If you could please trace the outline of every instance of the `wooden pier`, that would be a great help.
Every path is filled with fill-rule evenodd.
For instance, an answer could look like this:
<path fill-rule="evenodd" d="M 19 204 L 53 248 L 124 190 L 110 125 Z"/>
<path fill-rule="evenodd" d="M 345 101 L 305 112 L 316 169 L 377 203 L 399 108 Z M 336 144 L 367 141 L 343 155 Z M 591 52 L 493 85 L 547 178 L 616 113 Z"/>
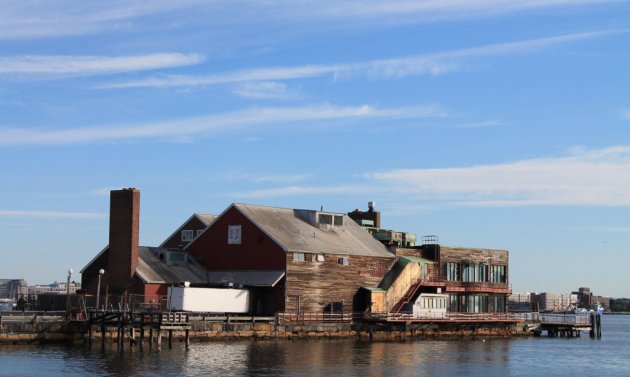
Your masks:
<path fill-rule="evenodd" d="M 168 332 L 168 346 L 172 346 L 173 331 L 184 331 L 186 348 L 189 346 L 189 335 L 191 327 L 188 313 L 178 312 L 158 312 L 152 311 L 142 312 L 118 312 L 92 311 L 88 313 L 88 343 L 91 345 L 93 341 L 95 329 L 100 330 L 101 342 L 103 346 L 105 345 L 106 333 L 116 331 L 116 343 L 122 348 L 128 339 L 130 346 L 138 345 L 142 348 L 148 331 L 148 341 L 150 346 L 155 342 L 159 348 L 162 343 L 162 333 Z"/>
<path fill-rule="evenodd" d="M 540 336 L 542 331 L 546 331 L 549 337 L 579 337 L 582 330 L 589 330 L 591 338 L 601 338 L 602 334 L 601 325 L 601 314 L 592 313 L 586 314 L 562 314 L 540 313 L 538 317 L 541 326 L 539 330 L 534 333 L 536 336 Z"/>

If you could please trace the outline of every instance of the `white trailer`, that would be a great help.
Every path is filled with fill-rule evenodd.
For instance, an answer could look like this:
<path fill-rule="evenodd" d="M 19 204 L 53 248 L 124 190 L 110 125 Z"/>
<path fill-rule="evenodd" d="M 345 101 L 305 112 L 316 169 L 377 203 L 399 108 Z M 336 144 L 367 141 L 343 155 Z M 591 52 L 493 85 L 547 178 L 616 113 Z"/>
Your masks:
<path fill-rule="evenodd" d="M 248 313 L 250 298 L 249 291 L 244 289 L 220 288 L 206 288 L 188 287 L 169 287 L 168 292 L 170 309 L 178 311 L 202 312 L 211 313 Z"/>

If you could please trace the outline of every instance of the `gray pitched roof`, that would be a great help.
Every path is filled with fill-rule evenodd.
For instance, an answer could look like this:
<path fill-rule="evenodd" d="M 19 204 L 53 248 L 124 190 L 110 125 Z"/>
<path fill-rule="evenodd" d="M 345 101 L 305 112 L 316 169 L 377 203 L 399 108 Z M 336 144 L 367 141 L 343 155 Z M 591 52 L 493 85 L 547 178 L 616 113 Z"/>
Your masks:
<path fill-rule="evenodd" d="M 211 271 L 208 271 L 208 282 L 212 284 L 225 285 L 231 283 L 248 287 L 273 287 L 284 277 L 285 273 L 284 271 L 276 270 L 215 270 Z"/>
<path fill-rule="evenodd" d="M 137 275 L 146 283 L 166 283 L 168 284 L 179 283 L 187 281 L 193 284 L 203 284 L 207 283 L 207 276 L 205 268 L 192 258 L 188 258 L 188 265 L 184 267 L 182 266 L 174 266 L 168 265 L 162 261 L 155 255 L 155 251 L 161 249 L 153 247 L 145 247 L 141 246 L 139 249 L 138 265 L 136 271 Z"/>
<path fill-rule="evenodd" d="M 233 206 L 254 223 L 269 236 L 273 239 L 286 251 L 296 251 L 301 252 L 382 257 L 395 257 L 386 247 L 370 235 L 367 231 L 357 224 L 345 214 L 334 214 L 344 216 L 345 227 L 341 228 L 324 229 L 311 224 L 305 218 L 317 211 L 292 209 L 242 204 L 233 204 Z"/>
<path fill-rule="evenodd" d="M 196 217 L 201 221 L 207 226 L 211 224 L 218 216 L 217 215 L 205 214 L 201 214 L 196 213 L 196 214 L 192 215 Z"/>

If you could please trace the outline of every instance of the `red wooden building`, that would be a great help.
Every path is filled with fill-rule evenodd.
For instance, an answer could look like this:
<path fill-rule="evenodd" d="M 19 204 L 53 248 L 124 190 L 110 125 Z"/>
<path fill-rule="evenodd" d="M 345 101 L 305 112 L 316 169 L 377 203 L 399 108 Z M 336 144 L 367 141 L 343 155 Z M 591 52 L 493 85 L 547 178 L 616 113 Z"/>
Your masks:
<path fill-rule="evenodd" d="M 269 314 L 279 312 L 350 312 L 354 309 L 355 299 L 360 287 L 377 285 L 396 258 L 385 247 L 345 214 L 321 211 L 292 209 L 240 204 L 231 204 L 208 228 L 186 247 L 190 254 L 208 269 L 213 284 L 229 283 L 250 288 L 254 298 L 253 306 L 255 314 Z"/>

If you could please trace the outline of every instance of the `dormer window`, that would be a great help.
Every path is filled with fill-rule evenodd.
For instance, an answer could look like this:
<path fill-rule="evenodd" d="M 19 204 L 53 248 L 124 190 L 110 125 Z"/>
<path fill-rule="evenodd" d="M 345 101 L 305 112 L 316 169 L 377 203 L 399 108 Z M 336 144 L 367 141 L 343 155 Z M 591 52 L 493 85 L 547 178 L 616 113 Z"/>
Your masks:
<path fill-rule="evenodd" d="M 318 227 L 325 229 L 336 228 L 340 228 L 344 226 L 344 216 L 340 214 L 324 213 L 318 213 L 317 219 L 317 223 Z"/>
<path fill-rule="evenodd" d="M 194 234 L 193 230 L 182 230 L 181 233 L 181 240 L 185 242 L 193 241 L 191 240 L 194 238 Z"/>

